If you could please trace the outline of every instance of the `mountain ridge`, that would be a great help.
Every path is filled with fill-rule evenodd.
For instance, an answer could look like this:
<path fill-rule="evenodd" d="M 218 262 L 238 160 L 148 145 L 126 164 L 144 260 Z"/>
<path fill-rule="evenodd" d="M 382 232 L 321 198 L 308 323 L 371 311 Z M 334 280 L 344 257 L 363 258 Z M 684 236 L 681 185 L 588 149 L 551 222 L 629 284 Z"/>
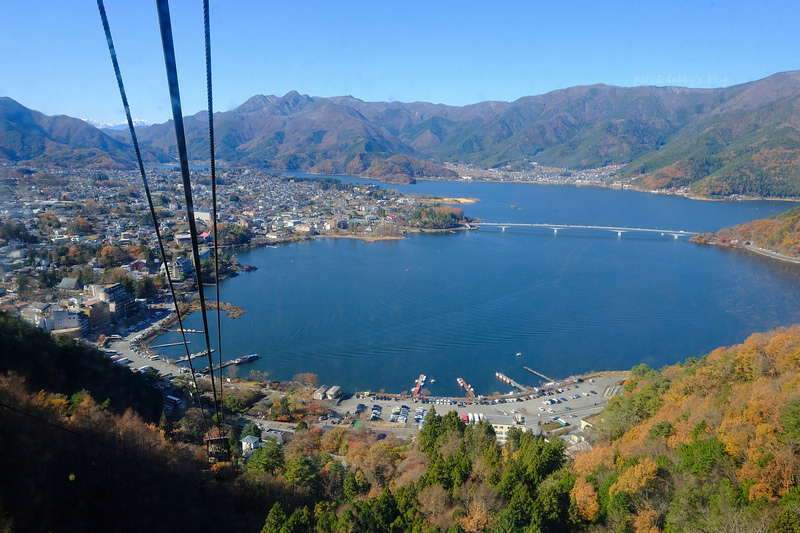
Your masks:
<path fill-rule="evenodd" d="M 575 170 L 623 164 L 619 178 L 643 189 L 689 190 L 698 195 L 800 196 L 800 71 L 788 71 L 731 87 L 701 89 L 671 86 L 622 87 L 600 84 L 577 86 L 520 98 L 512 102 L 488 101 L 458 107 L 424 102 L 367 102 L 351 96 L 315 97 L 292 91 L 283 96 L 255 95 L 233 110 L 215 113 L 216 155 L 228 164 L 275 169 L 363 173 L 397 155 L 414 158 L 430 177 L 446 177 L 442 163 L 464 163 L 492 169 L 529 170 L 532 163 Z M 32 148 L 50 140 L 52 151 L 69 160 L 69 147 L 76 151 L 78 162 L 87 157 L 81 150 L 97 150 L 96 158 L 106 152 L 107 164 L 130 165 L 130 156 L 123 156 L 120 146 L 129 144 L 127 131 L 102 131 L 110 137 L 72 133 L 59 138 L 54 129 L 65 129 L 41 117 L 26 122 L 30 131 L 0 115 L 0 157 L 13 161 L 47 161 Z M 176 157 L 171 121 L 137 128 L 140 143 L 150 158 L 162 160 Z M 207 158 L 207 112 L 184 117 L 190 158 Z"/>

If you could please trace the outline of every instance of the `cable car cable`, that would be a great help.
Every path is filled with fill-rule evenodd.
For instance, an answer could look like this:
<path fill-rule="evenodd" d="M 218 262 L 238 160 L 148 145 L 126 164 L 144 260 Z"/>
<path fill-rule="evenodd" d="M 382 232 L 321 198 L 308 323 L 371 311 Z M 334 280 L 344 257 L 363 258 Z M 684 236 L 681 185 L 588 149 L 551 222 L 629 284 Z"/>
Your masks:
<path fill-rule="evenodd" d="M 203 424 L 207 434 L 208 426 L 199 396 L 199 390 L 182 320 L 179 309 L 174 286 L 166 258 L 166 254 L 144 166 L 122 78 L 104 5 L 103 0 L 97 0 L 98 6 L 121 97 L 132 141 L 144 187 L 152 220 L 154 225 L 160 253 L 173 303 L 177 317 L 182 338 L 194 384 L 196 399 L 202 415 Z"/>
<path fill-rule="evenodd" d="M 160 30 L 172 110 L 187 213 L 197 283 L 209 365 L 217 425 L 221 437 L 220 407 L 216 391 L 215 378 L 213 371 L 213 362 L 211 350 L 207 314 L 197 240 L 197 231 L 194 216 L 194 211 L 183 118 L 182 114 L 176 61 L 168 0 L 156 0 Z"/>
<path fill-rule="evenodd" d="M 213 102 L 211 58 L 209 0 L 203 0 L 206 72 L 207 102 L 211 180 L 213 233 L 214 247 L 215 291 L 217 306 L 217 333 L 220 388 L 220 402 L 224 404 L 223 366 L 220 299 L 219 282 L 219 259 L 217 216 L 216 176 L 215 153 L 215 142 L 213 120 Z M 221 410 L 221 420 L 224 424 L 224 410 Z M 213 367 L 210 368 L 213 374 Z"/>

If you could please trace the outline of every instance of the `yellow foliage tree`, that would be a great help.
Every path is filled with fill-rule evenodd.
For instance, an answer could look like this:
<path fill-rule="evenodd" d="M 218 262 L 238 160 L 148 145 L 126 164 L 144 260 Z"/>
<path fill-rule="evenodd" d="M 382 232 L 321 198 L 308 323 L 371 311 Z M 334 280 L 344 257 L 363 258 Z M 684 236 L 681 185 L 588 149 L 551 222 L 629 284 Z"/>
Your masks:
<path fill-rule="evenodd" d="M 594 486 L 581 476 L 577 478 L 575 483 L 570 493 L 570 497 L 575 501 L 579 514 L 584 520 L 589 521 L 593 520 L 597 516 L 600 507 L 597 498 L 597 492 Z"/>
<path fill-rule="evenodd" d="M 637 464 L 627 469 L 609 489 L 609 495 L 613 497 L 616 493 L 621 491 L 632 494 L 639 490 L 647 487 L 655 481 L 658 468 L 654 461 L 648 457 L 643 457 Z"/>

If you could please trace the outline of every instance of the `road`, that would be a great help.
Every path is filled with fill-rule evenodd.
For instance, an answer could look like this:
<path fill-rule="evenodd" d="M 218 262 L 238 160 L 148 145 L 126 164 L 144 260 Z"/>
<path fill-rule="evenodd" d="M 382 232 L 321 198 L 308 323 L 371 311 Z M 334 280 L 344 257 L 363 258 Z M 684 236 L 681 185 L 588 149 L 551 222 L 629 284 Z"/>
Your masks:
<path fill-rule="evenodd" d="M 787 262 L 796 263 L 800 263 L 800 259 L 789 257 L 773 251 L 761 248 L 751 245 L 743 245 L 744 248 L 758 254 L 773 258 Z"/>

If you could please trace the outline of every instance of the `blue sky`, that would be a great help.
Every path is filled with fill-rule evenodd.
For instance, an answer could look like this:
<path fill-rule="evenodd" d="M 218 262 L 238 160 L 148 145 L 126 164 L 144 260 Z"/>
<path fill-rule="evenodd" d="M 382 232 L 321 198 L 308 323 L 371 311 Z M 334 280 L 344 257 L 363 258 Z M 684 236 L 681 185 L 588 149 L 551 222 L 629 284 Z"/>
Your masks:
<path fill-rule="evenodd" d="M 211 0 L 215 111 L 230 110 L 257 93 L 282 95 L 291 90 L 314 96 L 352 95 L 367 101 L 426 101 L 460 106 L 485 100 L 509 100 L 575 85 L 599 83 L 626 86 L 641 85 L 728 86 L 799 68 L 800 33 L 796 30 L 800 13 L 796 3 L 741 1 L 652 2 L 600 1 L 533 2 L 413 1 L 398 2 L 352 1 L 271 2 L 246 0 Z M 42 112 L 117 122 L 124 119 L 95 1 L 0 0 L 1 24 L 0 94 Z M 106 7 L 134 117 L 159 122 L 170 118 L 162 54 L 154 0 L 106 0 Z M 171 2 L 184 114 L 206 109 L 201 0 Z"/>

